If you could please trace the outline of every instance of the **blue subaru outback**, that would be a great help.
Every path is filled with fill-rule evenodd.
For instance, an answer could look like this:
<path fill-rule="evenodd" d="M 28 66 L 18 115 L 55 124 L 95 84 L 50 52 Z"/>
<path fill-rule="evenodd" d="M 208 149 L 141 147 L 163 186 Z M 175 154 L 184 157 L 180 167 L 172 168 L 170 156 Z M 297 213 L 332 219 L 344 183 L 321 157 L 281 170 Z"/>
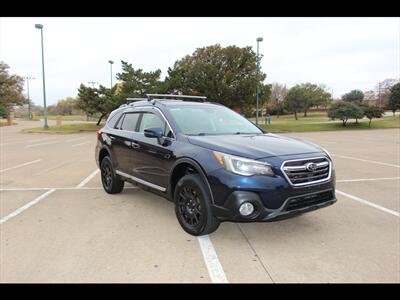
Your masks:
<path fill-rule="evenodd" d="M 104 127 L 96 133 L 98 140 L 95 153 L 96 160 L 101 172 L 101 179 L 105 191 L 111 194 L 120 193 L 123 189 L 125 180 L 166 198 L 174 203 L 177 219 L 184 230 L 193 235 L 202 235 L 214 232 L 222 221 L 245 222 L 272 221 L 290 217 L 331 205 L 336 202 L 335 193 L 335 173 L 330 155 L 325 149 L 311 143 L 266 132 L 239 114 L 219 104 L 206 101 L 206 97 L 150 94 L 147 98 L 133 99 L 111 113 Z"/>

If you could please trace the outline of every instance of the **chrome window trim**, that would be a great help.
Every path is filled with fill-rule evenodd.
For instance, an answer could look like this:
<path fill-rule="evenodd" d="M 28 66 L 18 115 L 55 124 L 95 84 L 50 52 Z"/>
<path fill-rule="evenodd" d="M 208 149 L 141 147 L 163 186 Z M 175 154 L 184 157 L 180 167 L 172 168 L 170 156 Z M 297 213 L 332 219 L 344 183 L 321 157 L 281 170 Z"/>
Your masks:
<path fill-rule="evenodd" d="M 172 133 L 173 133 L 174 137 L 169 137 L 165 136 L 164 138 L 166 138 L 172 141 L 175 141 L 176 139 L 176 135 L 169 122 L 166 118 L 162 111 L 158 108 L 156 107 L 142 106 L 145 108 L 150 108 L 155 109 L 159 111 L 162 117 L 167 124 Z M 120 128 L 110 128 L 112 129 L 120 131 L 144 135 L 144 132 L 134 131 L 125 130 Z M 124 117 L 126 115 L 124 114 L 133 113 L 137 113 L 142 114 L 146 112 L 147 111 L 126 111 L 128 112 L 123 112 L 120 118 Z M 152 112 L 147 112 L 150 113 Z"/>
<path fill-rule="evenodd" d="M 319 156 L 321 157 L 313 157 L 301 159 L 285 160 L 282 164 L 280 168 L 281 171 L 288 183 L 293 187 L 297 187 L 313 185 L 321 183 L 330 181 L 331 180 L 332 170 L 332 163 L 330 159 L 328 157 L 324 156 Z M 292 183 L 290 179 L 285 172 L 285 168 L 284 167 L 286 163 L 291 162 L 296 162 L 301 161 L 312 160 L 315 159 L 325 159 L 328 161 L 329 165 L 329 170 L 328 177 L 323 179 L 318 180 L 309 182 L 301 183 L 296 184 Z M 292 169 L 295 167 L 299 167 L 303 168 L 303 166 L 294 166 Z M 303 169 L 296 168 L 296 170 L 301 170 Z M 305 171 L 305 166 L 304 169 Z"/>
<path fill-rule="evenodd" d="M 164 192 L 166 191 L 166 188 L 162 187 L 144 180 L 141 179 L 128 174 L 118 170 L 116 170 L 116 174 L 117 174 L 124 177 L 131 179 L 137 182 L 150 187 L 158 190 Z"/>

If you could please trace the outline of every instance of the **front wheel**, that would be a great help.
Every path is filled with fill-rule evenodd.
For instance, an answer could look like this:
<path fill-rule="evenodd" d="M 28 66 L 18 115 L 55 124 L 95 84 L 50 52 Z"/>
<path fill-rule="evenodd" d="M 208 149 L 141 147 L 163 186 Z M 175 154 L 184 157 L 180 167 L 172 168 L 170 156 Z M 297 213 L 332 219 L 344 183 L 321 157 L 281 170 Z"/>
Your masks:
<path fill-rule="evenodd" d="M 111 160 L 109 156 L 105 156 L 101 162 L 101 166 L 100 167 L 102 184 L 104 189 L 107 193 L 112 194 L 120 193 L 123 189 L 124 185 L 124 181 L 120 176 L 116 174 L 113 168 Z"/>
<path fill-rule="evenodd" d="M 219 226 L 220 222 L 213 214 L 211 208 L 209 191 L 201 178 L 197 173 L 183 176 L 178 182 L 174 194 L 175 212 L 178 220 L 183 229 L 188 233 L 195 236 L 204 235 L 214 232 Z"/>

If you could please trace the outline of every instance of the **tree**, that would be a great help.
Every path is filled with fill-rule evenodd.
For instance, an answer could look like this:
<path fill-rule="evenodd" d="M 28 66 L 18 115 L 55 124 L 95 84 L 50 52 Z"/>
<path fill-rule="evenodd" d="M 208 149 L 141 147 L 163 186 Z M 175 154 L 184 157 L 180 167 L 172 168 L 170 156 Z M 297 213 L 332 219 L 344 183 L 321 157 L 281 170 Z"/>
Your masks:
<path fill-rule="evenodd" d="M 319 85 L 308 83 L 306 83 L 301 85 L 301 86 L 305 91 L 306 96 L 306 100 L 304 108 L 304 117 L 306 117 L 308 112 L 309 108 L 316 106 L 326 106 L 328 102 L 331 97 L 331 94 L 325 91 L 325 87 L 323 85 L 317 86 Z"/>
<path fill-rule="evenodd" d="M 99 125 L 102 119 L 121 104 L 120 98 L 115 95 L 116 85 L 111 89 L 105 87 L 101 85 L 97 88 L 86 87 L 85 85 L 81 84 L 78 90 L 78 97 L 79 95 L 77 106 L 88 114 L 90 117 L 96 113 L 100 113 L 100 116 L 98 120 L 97 125 Z"/>
<path fill-rule="evenodd" d="M 159 69 L 153 72 L 146 72 L 141 69 L 134 69 L 131 64 L 121 61 L 122 68 L 122 72 L 116 75 L 117 79 L 121 81 L 121 83 L 117 84 L 118 96 L 122 102 L 125 102 L 127 97 L 144 97 L 148 94 L 155 93 L 159 93 L 161 89 L 163 84 L 161 80 L 160 81 L 161 71 Z"/>
<path fill-rule="evenodd" d="M 7 117 L 8 113 L 7 109 L 6 108 L 3 104 L 0 103 L 0 117 L 4 117 L 3 118 Z"/>
<path fill-rule="evenodd" d="M 278 83 L 273 83 L 271 87 L 271 93 L 270 97 L 271 101 L 269 107 L 266 109 L 273 110 L 276 114 L 279 119 L 279 115 L 283 113 L 283 102 L 288 91 L 288 90 L 285 85 L 282 85 Z"/>
<path fill-rule="evenodd" d="M 341 125 L 346 126 L 348 119 L 355 119 L 362 118 L 364 114 L 364 112 L 362 108 L 358 105 L 354 103 L 344 102 L 339 102 L 332 104 L 328 110 L 328 117 L 332 118 L 333 119 L 337 119 L 335 118 L 342 120 L 343 124 Z"/>
<path fill-rule="evenodd" d="M 217 44 L 210 46 L 196 49 L 194 53 L 176 61 L 173 67 L 168 69 L 168 74 L 162 87 L 164 92 L 171 93 L 178 93 L 196 95 L 204 95 L 209 99 L 223 104 L 231 108 L 235 108 L 239 107 L 245 112 L 251 111 L 255 108 L 256 91 L 257 83 L 260 87 L 260 108 L 267 98 L 261 95 L 267 96 L 269 87 L 262 85 L 267 75 L 261 71 L 257 73 L 257 54 L 249 47 L 243 47 L 229 46 L 224 48 Z"/>
<path fill-rule="evenodd" d="M 294 114 L 295 119 L 298 120 L 297 113 L 304 110 L 307 105 L 307 98 L 308 96 L 306 91 L 301 85 L 297 85 L 291 88 L 290 88 L 286 96 L 285 97 L 284 104 L 284 108 L 288 110 L 289 112 L 293 112 Z"/>
<path fill-rule="evenodd" d="M 376 92 L 378 96 L 379 104 L 379 105 L 383 106 L 388 105 L 389 100 L 391 92 L 391 88 L 396 84 L 399 83 L 399 79 L 393 79 L 389 78 L 379 82 L 376 86 Z"/>
<path fill-rule="evenodd" d="M 359 102 L 363 100 L 364 99 L 364 95 L 362 91 L 360 90 L 352 90 L 351 92 L 347 93 L 342 96 L 342 100 L 349 102 L 359 101 Z"/>
<path fill-rule="evenodd" d="M 380 118 L 382 117 L 384 113 L 384 109 L 380 107 L 376 106 L 369 106 L 365 108 L 364 111 L 365 116 L 369 119 L 369 127 L 371 126 L 371 122 L 373 118 Z"/>
<path fill-rule="evenodd" d="M 8 115 L 13 106 L 18 105 L 22 105 L 27 103 L 27 99 L 23 95 L 23 82 L 24 84 L 23 78 L 17 75 L 10 75 L 7 70 L 10 67 L 2 61 L 0 63 L 0 105 L 2 113 Z"/>
<path fill-rule="evenodd" d="M 78 107 L 78 99 L 71 97 L 67 97 L 67 98 L 59 100 L 57 104 L 58 105 L 56 105 L 52 107 L 48 107 L 49 112 L 50 114 L 50 109 L 54 114 L 67 115 L 72 115 L 75 109 L 76 110 Z"/>
<path fill-rule="evenodd" d="M 364 93 L 364 98 L 363 100 L 369 101 L 373 101 L 377 99 L 378 98 L 374 90 L 370 90 L 365 92 Z"/>
<path fill-rule="evenodd" d="M 390 90 L 390 94 L 388 104 L 389 109 L 393 112 L 393 116 L 394 116 L 397 109 L 400 109 L 400 83 L 396 83 L 398 84 L 393 85 L 391 89 Z"/>

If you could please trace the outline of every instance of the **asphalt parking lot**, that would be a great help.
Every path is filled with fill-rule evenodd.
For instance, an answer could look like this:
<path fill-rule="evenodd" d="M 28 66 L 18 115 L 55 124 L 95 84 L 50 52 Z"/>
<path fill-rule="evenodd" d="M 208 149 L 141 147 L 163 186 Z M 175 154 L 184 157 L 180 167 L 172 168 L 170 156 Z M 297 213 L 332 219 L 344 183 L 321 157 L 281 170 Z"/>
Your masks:
<path fill-rule="evenodd" d="M 293 133 L 286 135 L 311 141 L 324 147 L 332 154 L 337 174 L 337 204 L 294 218 L 272 223 L 222 223 L 218 230 L 208 237 L 200 239 L 187 234 L 181 229 L 174 213 L 173 204 L 155 195 L 128 184 L 122 194 L 110 195 L 103 192 L 94 157 L 95 133 L 66 134 L 62 135 L 20 133 L 21 128 L 40 126 L 36 123 L 19 121 L 17 125 L 0 129 L 0 282 L 245 282 L 400 282 L 400 129 L 394 129 L 336 132 Z"/>

